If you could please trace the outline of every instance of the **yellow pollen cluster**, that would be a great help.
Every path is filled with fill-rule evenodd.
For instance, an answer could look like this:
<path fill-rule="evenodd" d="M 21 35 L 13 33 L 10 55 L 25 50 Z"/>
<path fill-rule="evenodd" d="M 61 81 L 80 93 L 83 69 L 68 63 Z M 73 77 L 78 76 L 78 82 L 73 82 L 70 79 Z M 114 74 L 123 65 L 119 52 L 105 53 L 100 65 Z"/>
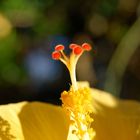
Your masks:
<path fill-rule="evenodd" d="M 74 126 L 73 133 L 81 140 L 87 132 L 91 140 L 93 136 L 93 131 L 91 127 L 90 129 L 90 125 L 93 120 L 90 116 L 90 113 L 92 113 L 91 96 L 90 92 L 90 88 L 89 87 L 85 87 L 83 88 L 79 88 L 79 89 L 75 91 L 71 88 L 69 92 L 65 91 L 61 94 L 62 106 L 68 115 L 70 120 L 71 125 L 73 125 Z"/>

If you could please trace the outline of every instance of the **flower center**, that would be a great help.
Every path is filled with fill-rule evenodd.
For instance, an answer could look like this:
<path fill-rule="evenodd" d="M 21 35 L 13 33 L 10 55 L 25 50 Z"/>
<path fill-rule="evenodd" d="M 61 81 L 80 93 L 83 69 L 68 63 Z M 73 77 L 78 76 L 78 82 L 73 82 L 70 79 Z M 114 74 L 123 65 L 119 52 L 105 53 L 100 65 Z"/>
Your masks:
<path fill-rule="evenodd" d="M 62 45 L 58 45 L 55 47 L 55 51 L 52 54 L 52 58 L 55 60 L 59 60 L 63 63 L 65 64 L 69 71 L 72 84 L 72 85 L 69 91 L 65 91 L 62 93 L 61 94 L 62 106 L 68 115 L 70 122 L 69 131 L 68 135 L 67 140 L 73 140 L 71 139 L 80 140 L 91 140 L 94 134 L 93 130 L 90 127 L 90 125 L 93 120 L 90 116 L 90 113 L 92 113 L 92 109 L 90 89 L 91 88 L 87 87 L 78 88 L 78 85 L 76 79 L 76 65 L 78 60 L 83 53 L 85 51 L 89 51 L 92 49 L 90 45 L 87 43 L 85 43 L 81 45 L 82 46 L 75 44 L 70 44 L 69 47 L 72 51 L 69 57 L 66 56 L 64 52 L 65 47 Z"/>

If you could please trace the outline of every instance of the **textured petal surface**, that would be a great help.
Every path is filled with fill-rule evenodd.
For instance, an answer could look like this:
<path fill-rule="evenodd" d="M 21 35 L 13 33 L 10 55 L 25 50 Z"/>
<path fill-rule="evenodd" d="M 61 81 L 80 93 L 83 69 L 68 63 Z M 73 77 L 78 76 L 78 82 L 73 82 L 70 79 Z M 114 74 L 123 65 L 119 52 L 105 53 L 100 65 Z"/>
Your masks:
<path fill-rule="evenodd" d="M 66 116 L 65 116 L 63 111 L 60 107 L 48 104 L 37 102 L 32 102 L 34 103 L 29 103 L 24 106 L 21 111 L 18 115 L 21 122 L 22 128 L 23 133 L 25 140 L 66 140 L 67 135 L 68 131 L 68 125 L 66 120 Z"/>
<path fill-rule="evenodd" d="M 0 107 L 0 139 L 5 140 L 62 140 L 66 140 L 68 131 L 68 121 L 66 118 L 65 114 L 61 108 L 61 107 L 39 102 L 21 102 L 21 103 L 2 105 Z M 94 113 L 93 115 L 94 121 L 92 125 L 96 132 L 95 140 L 140 140 L 140 103 L 133 101 L 123 100 L 119 100 L 113 97 L 109 94 L 99 90 L 93 89 L 91 90 L 93 98 Z"/>
<path fill-rule="evenodd" d="M 97 90 L 93 89 L 95 90 L 92 90 L 94 111 L 94 116 L 93 114 L 94 121 L 92 125 L 96 132 L 96 135 L 95 140 L 140 140 L 140 103 L 135 101 L 121 100 L 119 100 L 113 97 L 109 94 L 102 91 Z"/>
<path fill-rule="evenodd" d="M 23 102 L 21 103 L 14 104 L 2 105 L 0 107 L 0 140 L 14 140 L 12 139 L 20 140 L 24 140 L 24 137 L 22 131 L 22 127 L 19 119 L 17 114 L 19 113 L 22 107 L 26 104 L 27 104 L 27 102 Z"/>
<path fill-rule="evenodd" d="M 68 122 L 64 113 L 61 107 L 56 106 L 44 103 L 36 102 L 29 102 L 31 103 L 25 102 L 20 102 L 22 103 L 4 105 L 0 106 L 0 140 L 32 140 L 66 140 L 67 136 L 68 128 Z"/>

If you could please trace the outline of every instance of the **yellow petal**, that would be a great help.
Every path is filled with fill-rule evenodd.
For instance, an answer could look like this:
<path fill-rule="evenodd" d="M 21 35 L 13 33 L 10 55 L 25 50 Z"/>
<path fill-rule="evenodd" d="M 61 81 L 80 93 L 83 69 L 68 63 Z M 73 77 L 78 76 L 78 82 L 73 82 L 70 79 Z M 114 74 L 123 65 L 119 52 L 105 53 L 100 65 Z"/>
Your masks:
<path fill-rule="evenodd" d="M 96 132 L 96 135 L 94 140 L 140 140 L 140 103 L 135 101 L 121 100 L 119 100 L 115 98 L 109 94 L 102 91 L 100 91 L 95 89 L 93 90 L 92 91 L 93 99 L 94 113 L 93 118 L 94 116 L 94 121 L 92 125 Z"/>
<path fill-rule="evenodd" d="M 66 117 L 61 108 L 61 107 L 56 106 L 44 103 L 36 102 L 31 103 L 25 102 L 21 102 L 21 103 L 5 105 L 1 106 L 0 107 L 0 139 L 5 140 L 12 140 L 12 137 L 17 140 L 43 140 L 66 140 L 67 135 L 68 131 L 68 125 Z M 5 131 L 2 131 L 5 129 L 5 125 L 1 123 L 2 121 L 6 121 L 8 124 L 8 126 L 6 126 L 9 130 L 8 134 L 5 134 Z"/>
<path fill-rule="evenodd" d="M 34 103 L 28 103 L 22 107 L 22 109 L 18 116 L 21 122 L 23 134 L 25 138 L 25 140 L 66 140 L 68 130 L 68 126 L 66 118 L 63 111 L 61 107 L 56 106 L 49 104 L 37 102 L 32 102 Z"/>
<path fill-rule="evenodd" d="M 21 102 L 21 103 L 5 105 L 0 106 L 0 139 L 5 140 L 12 140 L 12 136 L 15 137 L 15 140 L 66 140 L 68 131 L 68 122 L 64 113 L 61 107 L 56 106 L 44 103 L 36 102 L 30 102 L 32 103 L 25 102 Z M 140 103 L 133 101 L 123 100 L 119 100 L 115 98 L 109 94 L 99 90 L 93 89 L 92 90 L 94 114 L 93 115 L 94 121 L 92 124 L 93 129 L 97 132 L 94 140 L 140 140 Z"/>
<path fill-rule="evenodd" d="M 22 128 L 20 122 L 20 121 L 17 114 L 19 113 L 21 108 L 26 104 L 26 102 L 22 102 L 22 103 L 15 104 L 3 105 L 0 106 L 0 140 L 13 140 L 14 137 L 17 140 L 24 140 L 24 138 L 22 132 Z"/>

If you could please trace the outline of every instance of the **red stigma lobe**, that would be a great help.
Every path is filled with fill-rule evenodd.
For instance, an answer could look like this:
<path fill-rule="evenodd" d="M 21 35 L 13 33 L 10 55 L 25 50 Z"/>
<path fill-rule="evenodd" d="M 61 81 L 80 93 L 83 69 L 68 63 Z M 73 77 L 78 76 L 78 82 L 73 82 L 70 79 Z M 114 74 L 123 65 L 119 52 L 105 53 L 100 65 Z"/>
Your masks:
<path fill-rule="evenodd" d="M 70 44 L 69 48 L 72 49 L 73 49 L 78 46 L 80 45 L 74 44 Z"/>
<path fill-rule="evenodd" d="M 55 50 L 52 54 L 52 58 L 55 60 L 59 60 L 61 56 L 60 52 L 56 51 Z"/>
<path fill-rule="evenodd" d="M 84 43 L 83 45 L 82 43 L 82 48 L 87 51 L 90 51 L 92 48 L 90 44 L 86 43 Z"/>
<path fill-rule="evenodd" d="M 73 50 L 74 54 L 79 55 L 83 52 L 82 48 L 80 46 L 76 46 Z"/>
<path fill-rule="evenodd" d="M 55 48 L 56 51 L 60 51 L 64 50 L 64 46 L 62 45 L 57 45 Z"/>

